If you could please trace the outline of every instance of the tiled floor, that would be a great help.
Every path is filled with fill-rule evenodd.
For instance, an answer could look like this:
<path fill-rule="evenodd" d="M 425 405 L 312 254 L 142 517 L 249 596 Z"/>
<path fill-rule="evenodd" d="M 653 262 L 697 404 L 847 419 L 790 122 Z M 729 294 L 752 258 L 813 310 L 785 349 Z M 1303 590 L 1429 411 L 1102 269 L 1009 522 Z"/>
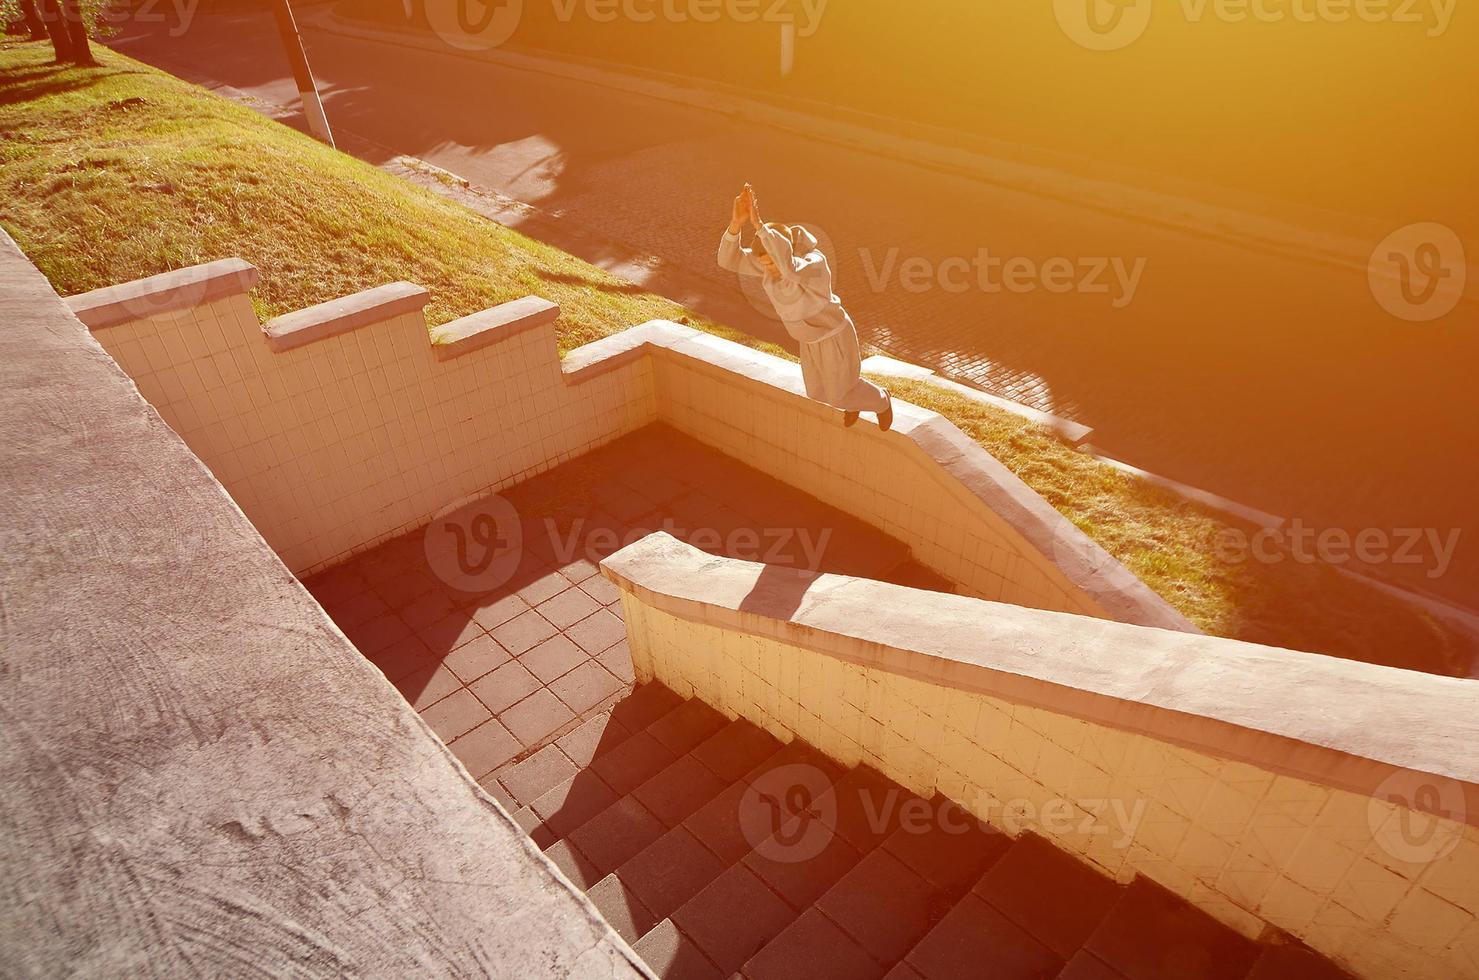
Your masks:
<path fill-rule="evenodd" d="M 421 532 L 404 535 L 304 582 L 365 656 L 378 666 L 483 785 L 505 800 L 512 796 L 509 780 L 544 778 L 589 761 L 580 759 L 579 739 L 564 738 L 629 692 L 633 676 L 616 589 L 598 573 L 597 563 L 622 543 L 660 527 L 707 550 L 771 564 L 810 567 L 944 590 L 948 583 L 909 561 L 905 546 L 868 525 L 663 426 L 652 426 L 503 493 L 518 515 L 523 543 L 517 565 L 508 581 L 488 592 L 466 593 L 436 574 L 427 559 Z"/>

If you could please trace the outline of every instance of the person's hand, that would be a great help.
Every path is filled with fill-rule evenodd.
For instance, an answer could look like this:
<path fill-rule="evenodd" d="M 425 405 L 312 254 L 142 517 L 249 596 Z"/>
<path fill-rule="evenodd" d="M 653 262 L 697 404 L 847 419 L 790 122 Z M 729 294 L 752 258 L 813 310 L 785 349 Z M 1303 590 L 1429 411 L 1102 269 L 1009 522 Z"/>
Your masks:
<path fill-rule="evenodd" d="M 736 234 L 741 230 L 748 219 L 751 208 L 749 187 L 748 184 L 734 200 L 729 230 L 731 234 Z"/>
<path fill-rule="evenodd" d="M 762 223 L 758 209 L 758 204 L 753 189 L 750 185 L 746 184 L 745 192 L 748 200 L 748 218 L 757 231 L 761 228 Z"/>

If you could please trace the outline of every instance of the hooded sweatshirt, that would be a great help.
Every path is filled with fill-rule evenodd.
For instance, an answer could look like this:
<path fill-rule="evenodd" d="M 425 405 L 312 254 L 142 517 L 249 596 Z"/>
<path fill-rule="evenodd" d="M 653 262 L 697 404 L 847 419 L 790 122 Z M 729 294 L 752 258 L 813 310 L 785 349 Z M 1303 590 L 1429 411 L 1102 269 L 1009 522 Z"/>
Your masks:
<path fill-rule="evenodd" d="M 718 262 L 722 267 L 742 274 L 763 276 L 762 286 L 789 334 L 800 343 L 815 343 L 854 326 L 837 295 L 833 294 L 831 269 L 814 235 L 799 225 L 773 227 L 763 226 L 756 231 L 757 240 L 777 266 L 778 276 L 764 276 L 764 269 L 740 243 L 739 235 L 726 233 L 721 242 Z"/>

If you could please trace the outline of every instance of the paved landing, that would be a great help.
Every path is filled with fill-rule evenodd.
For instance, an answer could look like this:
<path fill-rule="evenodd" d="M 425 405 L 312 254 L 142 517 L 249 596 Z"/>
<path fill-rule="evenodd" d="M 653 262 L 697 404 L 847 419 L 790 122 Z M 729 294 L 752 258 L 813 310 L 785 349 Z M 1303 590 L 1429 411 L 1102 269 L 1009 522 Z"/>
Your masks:
<path fill-rule="evenodd" d="M 449 581 L 440 562 L 427 560 L 424 529 L 394 539 L 304 582 L 362 653 L 380 668 L 483 786 L 506 799 L 509 789 L 498 779 L 515 764 L 539 756 L 533 768 L 548 776 L 575 770 L 573 761 L 551 744 L 608 708 L 631 689 L 633 674 L 616 588 L 598 574 L 598 562 L 622 545 L 659 528 L 713 553 L 771 564 L 863 576 L 944 591 L 949 583 L 910 561 L 905 545 L 848 515 L 664 426 L 651 426 L 502 493 L 520 524 L 520 550 L 508 580 L 484 590 L 464 591 L 467 581 Z"/>

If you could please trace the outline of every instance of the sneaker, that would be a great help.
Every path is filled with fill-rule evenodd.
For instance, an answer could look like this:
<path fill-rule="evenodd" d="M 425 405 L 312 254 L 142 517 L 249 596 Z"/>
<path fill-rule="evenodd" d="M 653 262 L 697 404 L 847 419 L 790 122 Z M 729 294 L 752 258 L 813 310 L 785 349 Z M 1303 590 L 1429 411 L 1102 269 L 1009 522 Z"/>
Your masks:
<path fill-rule="evenodd" d="M 843 423 L 844 427 L 851 427 L 859 420 L 859 412 L 855 411 L 844 411 Z"/>

